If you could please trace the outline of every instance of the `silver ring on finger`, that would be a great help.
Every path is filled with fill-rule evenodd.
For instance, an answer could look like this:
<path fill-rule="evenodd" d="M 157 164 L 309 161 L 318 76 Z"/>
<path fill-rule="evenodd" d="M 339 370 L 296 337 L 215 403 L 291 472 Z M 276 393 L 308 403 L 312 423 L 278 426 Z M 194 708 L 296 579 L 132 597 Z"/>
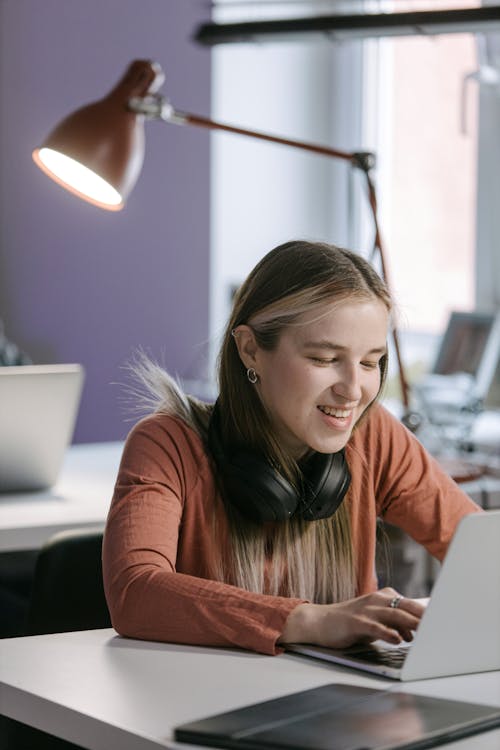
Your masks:
<path fill-rule="evenodd" d="M 400 595 L 396 595 L 398 596 L 393 597 L 388 605 L 392 608 L 398 608 L 402 599 L 404 597 Z"/>

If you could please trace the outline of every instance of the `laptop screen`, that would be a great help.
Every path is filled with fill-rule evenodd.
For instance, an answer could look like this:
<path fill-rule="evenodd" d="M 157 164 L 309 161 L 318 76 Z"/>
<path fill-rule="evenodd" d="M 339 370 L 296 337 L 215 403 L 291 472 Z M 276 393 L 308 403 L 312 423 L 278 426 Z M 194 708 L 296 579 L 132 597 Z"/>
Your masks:
<path fill-rule="evenodd" d="M 37 365 L 0 367 L 0 488 L 0 492 L 37 490 L 48 488 L 55 483 L 66 449 L 72 438 L 82 391 L 84 372 L 81 364 L 65 365 Z"/>

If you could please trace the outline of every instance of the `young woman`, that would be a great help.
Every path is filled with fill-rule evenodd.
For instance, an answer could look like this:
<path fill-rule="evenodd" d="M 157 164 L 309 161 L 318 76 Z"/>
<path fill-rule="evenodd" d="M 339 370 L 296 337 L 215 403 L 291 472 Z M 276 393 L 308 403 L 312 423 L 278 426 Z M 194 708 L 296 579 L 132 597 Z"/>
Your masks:
<path fill-rule="evenodd" d="M 258 263 L 238 292 L 219 358 L 219 397 L 213 407 L 185 396 L 167 374 L 152 364 L 143 366 L 143 379 L 152 385 L 159 401 L 154 413 L 134 426 L 126 442 L 104 538 L 103 565 L 105 588 L 113 625 L 122 636 L 212 646 L 235 646 L 270 654 L 278 653 L 287 642 L 304 642 L 339 647 L 380 638 L 393 643 L 411 639 L 422 613 L 421 605 L 389 588 L 378 590 L 375 568 L 376 521 L 379 516 L 403 529 L 441 560 L 461 516 L 480 510 L 439 467 L 412 434 L 377 402 L 388 369 L 386 344 L 392 304 L 384 283 L 366 261 L 356 254 L 326 244 L 295 241 L 276 247 Z"/>

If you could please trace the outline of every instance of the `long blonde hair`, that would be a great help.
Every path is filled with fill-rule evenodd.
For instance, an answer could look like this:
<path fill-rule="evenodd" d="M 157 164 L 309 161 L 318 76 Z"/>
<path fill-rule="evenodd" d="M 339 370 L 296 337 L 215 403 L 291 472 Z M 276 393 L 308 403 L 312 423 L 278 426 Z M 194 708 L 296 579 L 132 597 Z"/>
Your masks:
<path fill-rule="evenodd" d="M 256 266 L 235 295 L 232 312 L 225 331 L 218 360 L 220 427 L 224 443 L 242 445 L 261 454 L 295 486 L 300 486 L 301 469 L 278 439 L 272 422 L 254 387 L 249 383 L 232 334 L 237 325 L 250 324 L 259 346 L 268 350 L 276 349 L 282 330 L 289 326 L 300 324 L 299 317 L 331 301 L 379 299 L 390 312 L 392 305 L 387 287 L 368 262 L 355 253 L 324 243 L 300 241 L 287 242 L 269 252 Z M 228 560 L 222 556 L 216 564 L 215 577 L 251 591 L 304 598 L 321 603 L 340 601 L 350 598 L 356 594 L 356 568 L 351 537 L 348 493 L 337 512 L 330 518 L 314 521 L 305 521 L 298 518 L 274 524 L 258 524 L 242 517 L 230 502 L 230 498 L 224 498 L 228 520 L 231 551 Z M 185 417 L 205 438 L 211 407 L 178 393 L 175 401 Z M 387 356 L 380 360 L 380 394 L 387 372 Z"/>
<path fill-rule="evenodd" d="M 264 455 L 293 484 L 300 486 L 300 467 L 279 440 L 266 410 L 256 390 L 248 381 L 231 332 L 240 324 L 251 325 L 259 346 L 268 350 L 276 349 L 282 330 L 296 323 L 303 314 L 330 302 L 352 299 L 379 299 L 390 311 L 392 306 L 387 287 L 369 263 L 355 253 L 324 243 L 301 241 L 292 241 L 276 247 L 257 264 L 235 296 L 232 313 L 225 331 L 218 362 L 221 430 L 224 442 L 242 444 Z M 244 520 L 231 509 L 229 513 L 233 551 L 232 568 L 236 584 L 252 590 L 305 598 L 318 602 L 343 601 L 355 594 L 355 566 L 349 520 L 349 494 L 332 518 L 310 522 L 296 519 L 273 525 L 272 530 Z M 387 356 L 380 361 L 381 390 L 387 372 Z"/>

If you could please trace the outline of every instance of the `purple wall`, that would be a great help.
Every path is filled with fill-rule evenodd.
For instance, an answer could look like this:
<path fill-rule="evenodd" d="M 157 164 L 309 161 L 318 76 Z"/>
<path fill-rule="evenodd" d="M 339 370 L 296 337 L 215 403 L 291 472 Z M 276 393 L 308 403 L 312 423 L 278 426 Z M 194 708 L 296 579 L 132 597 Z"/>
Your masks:
<path fill-rule="evenodd" d="M 126 378 L 122 368 L 139 345 L 161 360 L 171 372 L 195 378 L 208 335 L 209 253 L 209 136 L 205 131 L 155 122 L 146 123 L 147 152 L 143 171 L 124 211 L 108 214 L 75 198 L 47 179 L 33 164 L 30 152 L 62 117 L 80 105 L 102 97 L 120 77 L 131 59 L 150 58 L 159 62 L 167 76 L 163 91 L 177 108 L 201 114 L 210 113 L 210 54 L 189 40 L 197 24 L 208 17 L 207 2 L 185 0 L 3 0 L 0 4 L 0 310 L 8 336 L 28 352 L 36 363 L 81 362 L 86 370 L 86 382 L 75 434 L 76 443 L 123 438 L 132 425 L 120 403 L 121 388 L 114 384 Z"/>

